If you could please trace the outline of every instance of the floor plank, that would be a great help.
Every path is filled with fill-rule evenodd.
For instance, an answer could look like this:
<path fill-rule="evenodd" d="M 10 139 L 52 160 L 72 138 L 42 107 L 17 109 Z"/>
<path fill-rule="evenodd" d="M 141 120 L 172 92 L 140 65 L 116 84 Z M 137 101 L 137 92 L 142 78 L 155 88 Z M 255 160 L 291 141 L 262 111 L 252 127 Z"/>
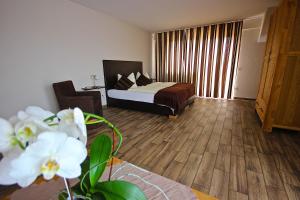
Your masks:
<path fill-rule="evenodd" d="M 247 170 L 247 175 L 249 195 L 249 200 L 268 200 L 268 197 L 264 181 L 263 175 L 260 173 L 258 173 Z"/>
<path fill-rule="evenodd" d="M 181 172 L 178 179 L 179 182 L 188 186 L 192 186 L 196 174 L 199 166 L 202 159 L 202 155 L 194 154 L 196 153 L 191 153 L 185 165 L 181 171 Z"/>
<path fill-rule="evenodd" d="M 223 171 L 229 173 L 230 171 L 230 160 L 231 150 L 231 146 L 229 145 L 220 144 L 217 157 L 216 164 L 215 163 L 215 168 Z"/>
<path fill-rule="evenodd" d="M 247 185 L 247 181 L 246 170 L 245 161 L 243 157 L 232 155 L 231 158 L 230 177 L 230 189 L 231 189 L 238 192 L 246 194 L 248 193 Z"/>
<path fill-rule="evenodd" d="M 263 154 L 259 153 L 259 157 L 261 164 L 265 180 L 266 185 L 268 186 L 277 188 L 284 189 L 282 182 L 274 160 L 272 156 L 265 154 Z"/>
<path fill-rule="evenodd" d="M 175 161 L 185 164 L 189 156 L 190 155 L 184 152 L 180 152 L 182 151 L 178 152 L 175 158 L 174 159 Z"/>
<path fill-rule="evenodd" d="M 246 169 L 252 171 L 259 173 L 262 173 L 262 171 L 258 155 L 256 152 L 251 152 L 247 151 L 245 154 L 246 165 Z"/>
<path fill-rule="evenodd" d="M 289 184 L 285 184 L 285 188 L 289 199 L 292 200 L 299 200 L 300 198 L 300 187 L 294 186 Z"/>
<path fill-rule="evenodd" d="M 288 199 L 288 197 L 286 191 L 283 189 L 281 189 L 274 187 L 267 186 L 266 188 L 267 190 L 269 200 L 270 199 L 275 200 L 279 200 Z"/>
<path fill-rule="evenodd" d="M 245 194 L 230 190 L 229 193 L 229 200 L 248 200 L 248 195 L 245 195 Z"/>
<path fill-rule="evenodd" d="M 214 169 L 212 180 L 212 181 L 209 194 L 219 199 L 226 200 L 228 199 L 229 179 L 229 173 L 222 171 L 218 169 Z"/>
<path fill-rule="evenodd" d="M 166 169 L 163 173 L 163 176 L 177 181 L 178 178 L 180 174 L 181 170 L 184 166 L 185 165 L 181 163 L 174 160 L 173 160 Z"/>
<path fill-rule="evenodd" d="M 203 156 L 202 160 L 198 169 L 198 171 L 193 182 L 202 188 L 207 188 L 205 189 L 209 190 L 213 173 L 214 168 L 212 166 L 216 165 L 215 164 L 216 156 L 218 155 L 209 152 L 205 152 Z"/>

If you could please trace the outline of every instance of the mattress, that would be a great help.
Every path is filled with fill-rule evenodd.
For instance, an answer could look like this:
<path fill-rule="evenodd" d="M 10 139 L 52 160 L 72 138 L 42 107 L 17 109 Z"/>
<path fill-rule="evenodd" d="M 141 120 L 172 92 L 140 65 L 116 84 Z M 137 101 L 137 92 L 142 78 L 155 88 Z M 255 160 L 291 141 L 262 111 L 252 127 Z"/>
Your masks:
<path fill-rule="evenodd" d="M 145 86 L 141 86 L 127 90 L 123 90 L 111 89 L 107 91 L 108 97 L 118 99 L 136 101 L 150 103 L 154 103 L 154 97 L 156 93 L 160 90 L 164 88 L 169 87 L 177 83 L 173 82 L 154 82 L 156 83 L 152 83 Z"/>

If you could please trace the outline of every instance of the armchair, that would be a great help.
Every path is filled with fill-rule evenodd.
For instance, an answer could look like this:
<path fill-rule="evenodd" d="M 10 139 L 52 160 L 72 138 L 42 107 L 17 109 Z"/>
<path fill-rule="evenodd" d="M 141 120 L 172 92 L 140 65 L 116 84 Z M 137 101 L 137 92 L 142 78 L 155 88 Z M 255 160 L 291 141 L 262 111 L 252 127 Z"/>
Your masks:
<path fill-rule="evenodd" d="M 59 106 L 60 109 L 65 109 L 77 107 L 81 108 L 84 112 L 94 113 L 95 114 L 103 116 L 102 110 L 101 99 L 101 95 L 99 91 L 75 91 L 75 90 L 74 86 L 71 80 L 67 80 L 69 81 L 57 82 L 59 83 L 53 83 L 53 86 L 55 93 Z"/>

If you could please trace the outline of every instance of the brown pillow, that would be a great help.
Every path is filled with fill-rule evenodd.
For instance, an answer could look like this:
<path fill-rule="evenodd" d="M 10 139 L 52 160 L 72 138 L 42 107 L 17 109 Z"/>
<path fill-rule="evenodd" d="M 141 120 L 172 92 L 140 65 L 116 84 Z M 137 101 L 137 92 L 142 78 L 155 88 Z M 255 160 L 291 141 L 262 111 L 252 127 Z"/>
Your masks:
<path fill-rule="evenodd" d="M 149 84 L 152 83 L 152 80 L 148 78 L 142 74 L 141 74 L 137 80 L 136 79 L 136 84 L 139 86 L 144 86 Z"/>
<path fill-rule="evenodd" d="M 126 76 L 122 76 L 115 85 L 115 87 L 114 85 L 115 89 L 122 90 L 128 90 L 134 83 L 127 78 Z"/>

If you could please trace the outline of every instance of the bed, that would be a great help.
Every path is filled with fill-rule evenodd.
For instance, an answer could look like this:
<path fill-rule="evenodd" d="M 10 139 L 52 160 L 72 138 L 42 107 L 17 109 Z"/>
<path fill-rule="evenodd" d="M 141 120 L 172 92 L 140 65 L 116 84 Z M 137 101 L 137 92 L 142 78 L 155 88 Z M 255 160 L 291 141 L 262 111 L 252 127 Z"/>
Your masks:
<path fill-rule="evenodd" d="M 136 61 L 127 61 L 107 60 L 103 60 L 103 65 L 105 84 L 107 104 L 108 107 L 117 107 L 141 111 L 154 113 L 163 115 L 167 115 L 170 117 L 175 117 L 184 110 L 185 107 L 193 103 L 195 96 L 189 94 L 189 98 L 180 103 L 180 106 L 170 106 L 162 104 L 154 103 L 154 95 L 157 95 L 152 92 L 147 92 L 149 89 L 149 87 L 162 87 L 161 84 L 171 89 L 170 85 L 175 87 L 176 83 L 154 83 L 147 87 L 143 86 L 135 89 L 123 90 L 116 90 L 114 87 L 117 81 L 117 74 L 119 74 L 127 76 L 133 72 L 135 74 L 138 72 L 143 73 L 142 62 Z"/>

